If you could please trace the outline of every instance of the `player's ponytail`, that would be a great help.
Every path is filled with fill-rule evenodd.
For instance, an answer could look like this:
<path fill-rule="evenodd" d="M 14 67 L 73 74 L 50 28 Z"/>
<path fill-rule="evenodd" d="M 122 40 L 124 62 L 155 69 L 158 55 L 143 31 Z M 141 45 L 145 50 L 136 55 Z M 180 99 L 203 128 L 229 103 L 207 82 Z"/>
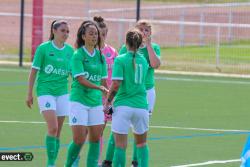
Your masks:
<path fill-rule="evenodd" d="M 96 24 L 98 27 L 98 28 L 103 29 L 101 28 L 106 28 L 107 32 L 108 30 L 106 23 L 104 22 L 104 18 L 100 16 L 94 16 L 93 19 Z M 100 35 L 99 33 L 98 40 L 98 46 L 100 53 L 101 62 L 103 63 L 103 60 L 101 50 L 101 40 Z M 100 41 L 99 39 L 100 37 Z"/>
<path fill-rule="evenodd" d="M 142 34 L 138 31 L 140 30 L 134 29 L 130 30 L 129 30 L 126 35 L 126 43 L 129 48 L 128 49 L 134 52 L 133 55 L 133 66 L 135 70 L 136 63 L 135 59 L 136 53 L 138 49 L 142 43 Z"/>

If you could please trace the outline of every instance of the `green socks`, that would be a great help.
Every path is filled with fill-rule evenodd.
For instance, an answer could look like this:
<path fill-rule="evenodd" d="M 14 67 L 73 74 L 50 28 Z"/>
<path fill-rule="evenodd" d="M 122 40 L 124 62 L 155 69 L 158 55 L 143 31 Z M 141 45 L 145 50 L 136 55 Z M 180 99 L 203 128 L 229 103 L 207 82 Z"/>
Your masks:
<path fill-rule="evenodd" d="M 106 155 L 106 159 L 104 160 L 112 161 L 113 159 L 115 147 L 115 142 L 113 133 L 111 132 L 109 139 L 107 150 Z"/>
<path fill-rule="evenodd" d="M 78 145 L 73 142 L 75 141 L 72 141 L 68 149 L 67 158 L 66 162 L 65 167 L 71 167 L 71 166 L 75 160 L 78 156 L 81 149 L 82 145 Z"/>
<path fill-rule="evenodd" d="M 60 147 L 60 142 L 59 138 L 56 138 L 56 146 L 55 157 L 55 161 L 57 158 Z"/>
<path fill-rule="evenodd" d="M 134 140 L 133 149 L 133 155 L 132 159 L 133 161 L 137 161 L 137 149 L 136 142 Z"/>
<path fill-rule="evenodd" d="M 113 167 L 125 167 L 126 161 L 126 149 L 117 147 L 115 149 L 114 156 Z"/>
<path fill-rule="evenodd" d="M 55 165 L 56 153 L 56 137 L 52 136 L 48 136 L 47 134 L 46 138 L 46 142 L 47 156 L 48 160 L 47 161 L 47 166 L 51 165 Z"/>
<path fill-rule="evenodd" d="M 97 142 L 89 142 L 89 148 L 87 158 L 87 167 L 97 167 L 98 163 L 99 154 L 100 148 L 100 143 L 99 141 Z"/>
<path fill-rule="evenodd" d="M 139 167 L 148 167 L 149 159 L 149 149 L 147 145 L 146 145 L 142 147 L 137 147 L 138 151 L 137 149 L 138 161 Z"/>

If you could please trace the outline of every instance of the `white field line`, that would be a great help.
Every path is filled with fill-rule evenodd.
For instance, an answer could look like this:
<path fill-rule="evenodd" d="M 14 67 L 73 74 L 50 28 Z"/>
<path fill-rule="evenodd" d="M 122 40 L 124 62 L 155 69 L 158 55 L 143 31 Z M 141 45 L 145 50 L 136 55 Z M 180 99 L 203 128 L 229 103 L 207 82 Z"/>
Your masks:
<path fill-rule="evenodd" d="M 239 162 L 242 160 L 238 159 L 234 159 L 230 160 L 214 160 L 200 163 L 190 164 L 185 165 L 171 166 L 172 167 L 188 167 L 201 166 L 208 165 L 219 164 L 223 164 L 235 162 Z"/>
<path fill-rule="evenodd" d="M 201 79 L 197 79 L 185 78 L 181 78 L 165 77 L 155 77 L 155 79 L 161 80 L 176 81 L 194 82 L 208 83 L 212 83 L 227 84 L 235 84 L 250 85 L 250 81 L 237 81 L 221 80 L 217 80 Z"/>
<path fill-rule="evenodd" d="M 250 24 L 242 24 L 224 23 L 218 23 L 198 22 L 194 22 L 186 21 L 188 22 L 182 21 L 163 20 L 151 20 L 150 22 L 153 24 L 157 24 L 176 25 L 183 25 L 200 26 L 217 27 L 224 27 L 229 28 L 227 27 L 245 28 L 250 28 Z M 45 18 L 52 18 L 63 19 L 74 20 L 78 20 L 89 19 L 86 17 L 82 17 L 64 16 L 59 16 L 47 15 L 42 16 Z M 134 19 L 123 19 L 111 18 L 107 18 L 104 20 L 111 22 L 121 22 L 134 23 L 137 21 Z M 0 16 L 16 16 L 20 17 L 20 14 L 18 13 L 6 13 L 0 12 Z M 32 17 L 32 15 L 30 14 L 26 14 L 23 16 Z"/>
<path fill-rule="evenodd" d="M 193 8 L 216 7 L 236 7 L 245 6 L 249 6 L 250 4 L 249 2 L 244 2 L 246 3 L 232 3 L 214 4 L 195 4 L 175 5 L 171 5 L 157 6 L 145 7 L 141 7 L 141 10 L 146 10 L 163 9 L 180 9 L 185 8 L 185 9 L 189 8 Z M 109 9 L 97 9 L 89 10 L 89 12 L 90 14 L 95 13 L 116 12 L 133 11 L 137 10 L 135 9 L 137 8 L 111 8 Z"/>
<path fill-rule="evenodd" d="M 158 74 L 169 74 L 186 75 L 203 76 L 221 77 L 236 78 L 250 78 L 250 75 L 232 74 L 222 73 L 218 73 L 200 72 L 194 72 L 176 71 L 160 70 L 156 70 L 154 71 Z M 6 61 L 0 61 L 0 64 L 7 65 L 18 65 L 19 63 L 20 62 Z M 16 69 L 4 68 L 0 68 L 0 71 L 4 71 L 8 72 L 14 71 L 12 72 L 24 71 L 22 70 Z M 23 65 L 26 66 L 31 66 L 31 63 L 29 62 L 24 62 Z"/>
<path fill-rule="evenodd" d="M 153 126 L 149 126 L 150 128 L 161 129 L 173 129 L 184 130 L 201 131 L 205 131 L 222 132 L 250 132 L 250 130 L 242 130 L 230 129 L 232 130 L 228 129 L 218 129 L 202 128 L 180 127 L 163 126 L 157 126 L 151 125 Z M 0 123 L 11 123 L 28 124 L 45 124 L 45 122 L 41 121 L 12 121 L 0 120 Z M 106 125 L 110 126 L 110 124 L 108 124 Z M 64 124 L 69 124 L 67 123 L 66 123 Z"/>
<path fill-rule="evenodd" d="M 171 74 L 186 75 L 204 76 L 208 76 L 223 77 L 238 78 L 250 78 L 250 75 L 233 74 L 221 73 L 217 73 L 201 72 L 192 72 L 180 71 L 176 71 L 160 70 L 156 70 L 154 71 L 158 74 Z"/>
<path fill-rule="evenodd" d="M 6 61 L 2 60 L 1 59 L 0 64 L 5 65 L 19 65 L 19 62 L 17 61 Z M 31 62 L 23 62 L 23 65 L 26 66 L 31 66 Z"/>

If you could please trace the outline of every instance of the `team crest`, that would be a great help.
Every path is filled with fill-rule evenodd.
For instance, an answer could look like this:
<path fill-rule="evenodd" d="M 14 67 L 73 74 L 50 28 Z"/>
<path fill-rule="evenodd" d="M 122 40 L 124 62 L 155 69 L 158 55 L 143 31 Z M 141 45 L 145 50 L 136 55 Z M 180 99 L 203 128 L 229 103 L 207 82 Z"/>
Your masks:
<path fill-rule="evenodd" d="M 50 51 L 49 56 L 54 56 L 54 54 L 55 53 L 51 52 Z"/>
<path fill-rule="evenodd" d="M 89 60 L 85 58 L 83 61 L 84 63 L 88 63 L 89 61 Z"/>
<path fill-rule="evenodd" d="M 107 52 L 106 57 L 111 57 L 111 55 L 112 54 L 108 53 Z"/>
<path fill-rule="evenodd" d="M 76 123 L 77 121 L 76 117 L 73 117 L 72 122 L 72 123 Z"/>
<path fill-rule="evenodd" d="M 45 106 L 47 108 L 49 108 L 51 106 L 49 102 L 47 102 Z"/>

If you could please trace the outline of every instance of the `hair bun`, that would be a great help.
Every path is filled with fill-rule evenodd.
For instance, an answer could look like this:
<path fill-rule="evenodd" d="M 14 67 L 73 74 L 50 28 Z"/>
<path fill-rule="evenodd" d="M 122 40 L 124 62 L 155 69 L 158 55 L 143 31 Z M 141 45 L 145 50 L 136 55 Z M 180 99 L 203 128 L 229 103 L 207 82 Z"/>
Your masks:
<path fill-rule="evenodd" d="M 93 20 L 97 22 L 103 22 L 105 20 L 100 16 L 94 16 Z"/>

